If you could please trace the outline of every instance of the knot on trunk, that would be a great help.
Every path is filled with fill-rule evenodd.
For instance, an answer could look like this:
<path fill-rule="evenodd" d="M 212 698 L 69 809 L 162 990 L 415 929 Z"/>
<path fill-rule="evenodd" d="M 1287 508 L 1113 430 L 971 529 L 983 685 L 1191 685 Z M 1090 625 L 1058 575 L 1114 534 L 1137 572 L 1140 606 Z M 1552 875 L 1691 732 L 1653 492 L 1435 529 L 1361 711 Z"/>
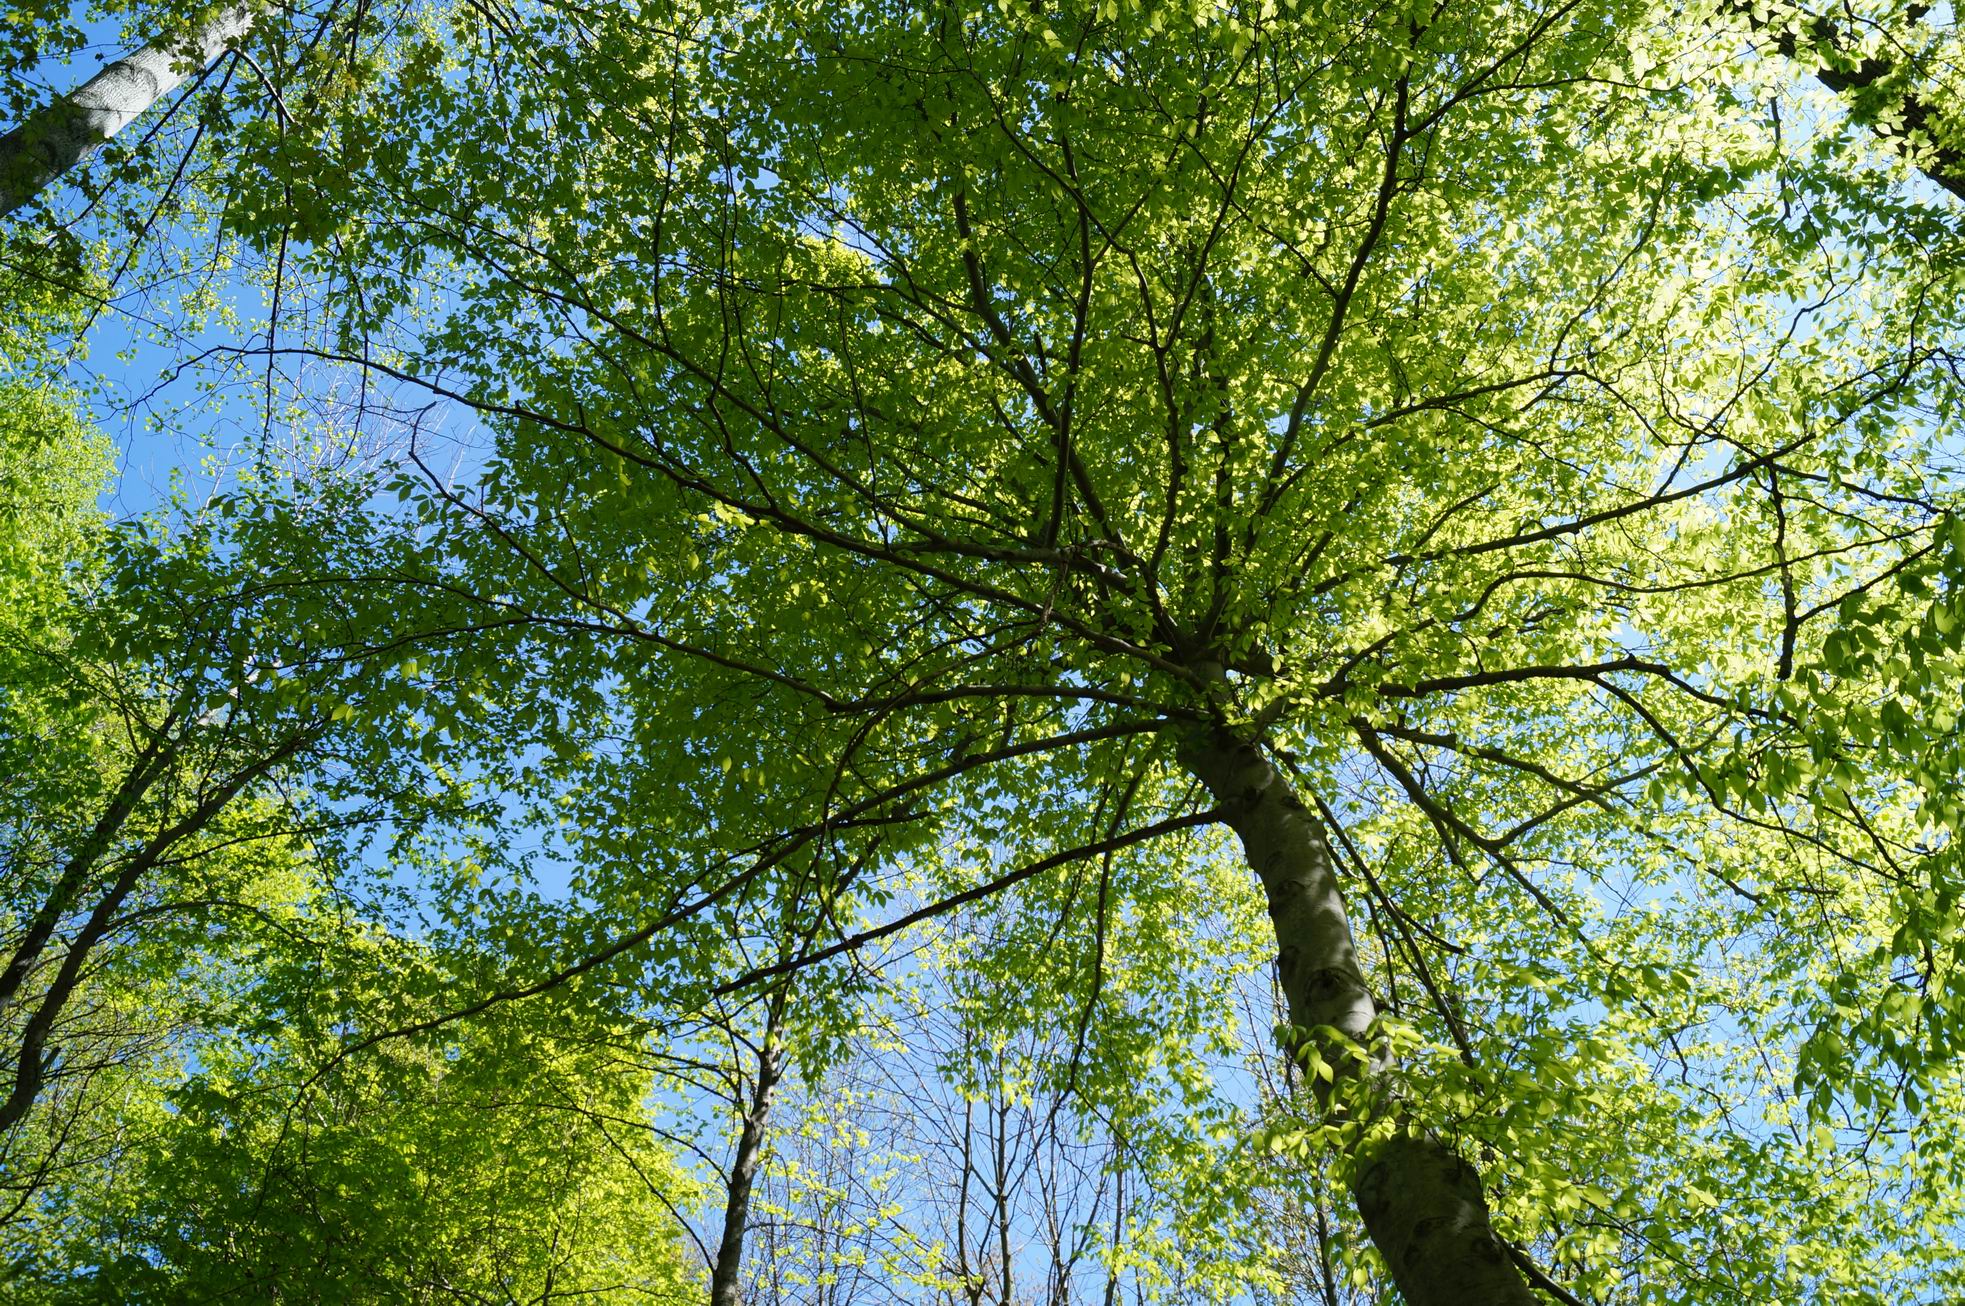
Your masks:
<path fill-rule="evenodd" d="M 1279 953 L 1279 968 L 1283 973 L 1286 990 L 1305 1004 L 1304 1011 L 1318 1010 L 1328 1004 L 1366 991 L 1361 977 L 1344 967 L 1328 966 L 1310 971 L 1294 983 L 1292 973 L 1299 955 L 1294 948 Z"/>
<path fill-rule="evenodd" d="M 1401 1133 L 1370 1147 L 1362 1159 L 1354 1189 L 1359 1211 L 1406 1298 L 1417 1306 L 1460 1306 L 1471 1303 L 1524 1306 L 1535 1301 L 1521 1279 L 1506 1248 L 1491 1228 L 1482 1183 L 1473 1167 L 1448 1146 L 1425 1134 Z"/>

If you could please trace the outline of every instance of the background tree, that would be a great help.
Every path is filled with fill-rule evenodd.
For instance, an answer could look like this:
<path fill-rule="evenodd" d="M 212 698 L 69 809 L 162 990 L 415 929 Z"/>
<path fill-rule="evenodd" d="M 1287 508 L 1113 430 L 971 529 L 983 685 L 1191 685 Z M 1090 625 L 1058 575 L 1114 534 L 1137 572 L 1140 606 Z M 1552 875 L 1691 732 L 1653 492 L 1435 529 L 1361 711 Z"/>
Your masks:
<path fill-rule="evenodd" d="M 690 1277 L 672 1230 L 692 1191 L 654 1135 L 631 1030 L 565 987 L 524 1022 L 479 1022 L 465 1039 L 426 1039 L 344 1068 L 334 1055 L 367 1026 L 407 1020 L 462 972 L 477 977 L 495 960 L 466 893 L 453 894 L 418 946 L 400 937 L 404 904 L 385 879 L 418 862 L 473 883 L 517 864 L 519 854 L 465 852 L 484 799 L 415 747 L 418 708 L 447 701 L 414 685 L 415 666 L 367 641 L 389 637 L 388 622 L 269 580 L 268 569 L 298 544 L 315 560 L 386 557 L 351 504 L 370 491 L 346 480 L 261 480 L 189 522 L 112 526 L 94 506 L 108 473 L 103 442 L 61 399 L 14 382 L 0 431 L 0 872 L 6 1082 L 0 1117 L 6 1291 L 21 1300 L 173 1300 L 248 1292 L 282 1300 L 347 1301 L 509 1293 L 537 1302 L 602 1292 L 617 1300 L 679 1301 Z M 476 946 L 450 955 L 440 945 L 462 933 Z"/>
<path fill-rule="evenodd" d="M 127 1108 L 151 1115 L 138 1144 L 95 1184 L 69 1184 L 53 1199 L 74 1240 L 44 1260 L 43 1294 L 59 1302 L 82 1270 L 88 1300 L 256 1299 L 304 1302 L 431 1300 L 683 1302 L 697 1299 L 670 1213 L 691 1194 L 650 1128 L 642 1072 L 614 1051 L 604 1013 L 566 993 L 515 1018 L 479 1022 L 448 1037 L 411 1044 L 399 1040 L 357 1063 L 328 1063 L 343 1037 L 383 1016 L 401 1017 L 404 994 L 430 979 L 430 961 L 415 946 L 349 921 L 339 930 L 299 920 L 314 937 L 264 961 L 235 1031 L 203 1041 L 195 1075 Z"/>

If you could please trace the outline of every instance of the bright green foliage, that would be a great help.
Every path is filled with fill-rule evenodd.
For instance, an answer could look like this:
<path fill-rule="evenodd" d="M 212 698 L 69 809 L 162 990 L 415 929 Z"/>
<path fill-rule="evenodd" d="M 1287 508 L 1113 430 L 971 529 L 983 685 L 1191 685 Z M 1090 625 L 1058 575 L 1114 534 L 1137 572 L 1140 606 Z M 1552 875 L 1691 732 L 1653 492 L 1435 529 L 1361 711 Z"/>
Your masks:
<path fill-rule="evenodd" d="M 461 1037 L 385 1044 L 369 1055 L 338 1065 L 327 1062 L 343 1036 L 376 1018 L 365 1011 L 429 965 L 410 944 L 355 930 L 259 961 L 263 979 L 239 1002 L 245 1029 L 199 1042 L 197 1071 L 180 1085 L 125 1107 L 144 1117 L 139 1139 L 92 1188 L 70 1187 L 50 1202 L 72 1238 L 43 1289 L 51 1300 L 171 1301 L 245 1299 L 335 1303 L 509 1299 L 531 1301 L 595 1295 L 606 1301 L 664 1303 L 693 1300 L 670 1211 L 692 1195 L 650 1133 L 639 1072 L 606 1044 L 590 1013 L 566 1002 L 470 1027 Z M 92 1286 L 70 1297 L 60 1279 L 78 1271 Z M 329 922 L 294 920 L 317 935 Z"/>
<path fill-rule="evenodd" d="M 390 1043 L 343 1064 L 333 1058 L 350 1036 L 426 1013 L 448 967 L 481 970 L 483 955 L 450 960 L 362 918 L 375 894 L 358 870 L 327 877 L 333 851 L 374 819 L 360 803 L 404 776 L 374 739 L 331 737 L 333 724 L 403 710 L 387 692 L 352 693 L 321 604 L 240 588 L 277 558 L 280 533 L 218 513 L 178 535 L 109 528 L 93 505 L 105 473 L 100 441 L 63 407 L 18 389 L 0 428 L 0 942 L 11 988 L 1 1007 L 0 1094 L 18 1114 L 0 1134 L 2 1283 L 9 1301 L 170 1302 L 238 1297 L 324 1302 L 457 1300 L 457 1293 L 604 1294 L 609 1301 L 683 1301 L 689 1294 L 672 1212 L 692 1191 L 653 1140 L 632 1043 L 571 994 L 453 1038 Z M 335 497 L 307 504 L 302 485 L 278 514 L 284 532 L 305 531 L 316 562 L 363 541 L 328 529 Z M 398 792 L 391 815 L 407 831 L 469 810 L 468 797 Z M 299 756 L 322 770 L 314 796 L 290 788 Z M 355 784 L 335 785 L 330 742 L 343 762 L 370 762 Z M 250 512 L 262 515 L 271 497 L 261 484 Z"/>
<path fill-rule="evenodd" d="M 1899 189 L 1888 158 L 1734 29 L 1633 5 L 1377 9 L 1124 5 L 676 6 L 523 13 L 524 73 L 463 26 L 405 57 L 447 73 L 372 89 L 384 151 L 333 159 L 347 240 L 311 250 L 307 270 L 337 285 L 343 343 L 481 408 L 499 443 L 470 492 L 447 502 L 433 477 L 403 481 L 443 566 L 493 619 L 530 622 L 537 690 L 504 690 L 517 735 L 548 740 L 578 721 L 607 743 L 562 755 L 563 804 L 602 930 L 666 921 L 642 956 L 679 1003 L 717 981 L 731 933 L 775 954 L 892 917 L 934 865 L 933 899 L 1198 810 L 1170 743 L 1202 722 L 1254 736 L 1335 819 L 1370 979 L 1416 1033 L 1397 1073 L 1408 1109 L 1482 1167 L 1503 1232 L 1607 1300 L 1894 1299 L 1960 1272 L 1943 1245 L 1907 1243 L 1893 1212 L 1945 1139 L 1853 1164 L 1865 1127 L 1828 1095 L 1795 1101 L 1827 993 L 1875 983 L 1867 955 L 1909 917 L 1893 850 L 1910 836 L 1883 771 L 1859 822 L 1824 784 L 1757 785 L 1753 751 L 1795 752 L 1840 701 L 1810 668 L 1839 656 L 1831 615 L 1891 577 L 1950 520 L 1956 383 L 1942 350 L 1960 326 L 1955 224 Z M 1086 892 L 1059 899 L 1063 860 L 1008 898 L 1090 989 Z M 1154 918 L 1150 879 L 1117 869 L 1114 910 Z M 441 312 L 389 328 L 423 304 L 419 268 L 443 267 Z M 1947 1226 L 1955 1199 L 1922 1193 L 1919 1216 Z M 668 920 L 697 894 L 727 916 Z M 814 997 L 817 1026 L 856 1019 Z M 1017 1015 L 1056 1021 L 1059 995 Z"/>
<path fill-rule="evenodd" d="M 216 689 L 303 665 L 286 700 L 437 832 L 402 844 L 446 944 L 451 1001 L 504 1018 L 556 986 L 612 994 L 658 1029 L 787 981 L 808 1090 L 887 1057 L 932 1068 L 945 1103 L 1051 1113 L 1114 1144 L 1086 1173 L 1151 1190 L 1085 1237 L 1113 1290 L 1199 1299 L 1245 1290 L 1387 1297 L 1379 1260 L 1331 1193 L 1394 1127 L 1427 1131 L 1477 1169 L 1500 1235 L 1586 1298 L 1615 1303 L 1937 1299 L 1959 1291 L 1960 1150 L 1942 1122 L 1965 1096 L 1958 858 L 1961 234 L 1957 219 L 1878 132 L 1956 87 L 1957 28 L 1893 3 L 1823 17 L 1736 7 L 1170 3 L 708 3 L 444 10 L 333 42 L 276 27 L 255 38 L 315 113 L 218 115 L 210 190 L 259 275 L 287 290 L 287 341 L 478 413 L 491 444 L 441 468 L 422 443 L 393 470 L 400 517 L 343 482 L 311 500 L 271 480 L 230 501 L 226 529 L 133 555 L 160 593 L 203 593 L 202 568 L 254 599 Z M 1284 1027 L 1307 1098 L 1243 1077 L 1272 1055 L 1268 957 L 1256 865 L 1198 828 L 1223 818 L 1182 747 L 1246 741 L 1327 830 L 1380 1025 L 1377 1069 L 1351 1074 L 1327 1035 Z M 879 1262 L 923 1297 L 1010 1279 L 911 1230 L 883 1254 L 818 1239 L 770 1243 L 804 1289 Z M 892 1228 L 914 1204 L 899 1147 L 863 1156 L 870 1211 L 839 1217 L 854 1159 L 808 1183 L 781 1165 L 780 1208 L 811 1198 L 834 1236 Z M 381 1044 L 333 1092 L 425 1099 L 435 1064 Z M 413 1168 L 403 1135 L 321 1135 L 334 1165 Z M 559 862 L 569 882 L 564 913 L 478 871 Z M 1908 160 L 1941 185 L 1956 124 L 1916 122 Z M 839 1138 L 886 1096 L 857 1089 L 831 1102 Z M 1849 114 L 1812 77 L 1868 76 Z M 1318 1223 L 1274 1235 L 1245 1217 L 1257 1205 Z M 214 1061 L 248 1100 L 266 1066 Z"/>
<path fill-rule="evenodd" d="M 184 1039 L 237 984 L 227 971 L 253 950 L 230 925 L 291 904 L 297 891 L 290 868 L 295 814 L 268 782 L 312 737 L 307 723 L 259 715 L 250 699 L 206 699 L 197 661 L 224 654 L 209 626 L 158 622 L 159 608 L 121 601 L 115 538 L 94 506 L 107 469 L 100 439 L 54 398 L 16 386 L 0 440 L 0 741 L 0 1010 L 6 1050 L 0 1057 L 0 1162 L 9 1195 L 5 1219 L 32 1217 L 36 1192 L 70 1163 L 92 1164 L 111 1144 L 95 1137 L 99 1109 L 156 1068 L 167 1074 Z M 140 614 L 149 618 L 133 640 L 118 625 Z M 203 645 L 193 660 L 171 655 L 189 645 Z"/>
<path fill-rule="evenodd" d="M 106 476 L 106 454 L 101 440 L 79 422 L 68 405 L 15 381 L 0 396 L 0 612 L 6 612 L 11 637 L 6 643 L 16 656 L 26 635 L 57 621 L 71 570 L 86 567 L 93 548 L 92 536 L 99 520 L 94 503 Z M 9 681 L 25 671 L 12 670 Z"/>

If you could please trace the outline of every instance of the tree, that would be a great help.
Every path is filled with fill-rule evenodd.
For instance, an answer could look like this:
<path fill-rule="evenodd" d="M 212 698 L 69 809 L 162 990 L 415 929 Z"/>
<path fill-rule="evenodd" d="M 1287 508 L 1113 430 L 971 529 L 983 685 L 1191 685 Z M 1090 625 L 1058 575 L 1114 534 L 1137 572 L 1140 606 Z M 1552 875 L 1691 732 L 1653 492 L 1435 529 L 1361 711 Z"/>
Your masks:
<path fill-rule="evenodd" d="M 1873 232 L 1935 219 L 1823 161 L 1851 144 L 1832 130 L 1789 146 L 1730 90 L 1731 58 L 1676 88 L 1632 86 L 1685 36 L 1662 23 L 1616 39 L 1617 13 L 1359 15 L 1332 23 L 1234 10 L 801 14 L 667 11 L 661 24 L 535 18 L 532 81 L 445 82 L 390 107 L 415 128 L 350 189 L 362 213 L 408 212 L 314 265 L 359 287 L 363 331 L 408 290 L 388 269 L 434 247 L 470 270 L 440 330 L 365 337 L 361 352 L 499 419 L 502 448 L 472 497 L 430 484 L 486 604 L 604 640 L 592 657 L 650 738 L 738 763 L 713 818 L 724 829 L 825 829 L 941 792 L 940 830 L 1024 859 L 1023 867 L 950 896 L 1003 887 L 1101 848 L 1220 821 L 1234 831 L 1270 905 L 1292 1026 L 1371 1235 L 1408 1301 L 1529 1299 L 1454 1132 L 1403 1089 L 1335 871 L 1326 795 L 1358 782 L 1381 812 L 1396 795 L 1438 851 L 1433 873 L 1468 878 L 1500 913 L 1540 917 L 1546 960 L 1588 999 L 1643 1013 L 1662 997 L 1586 931 L 1590 883 L 1621 879 L 1644 841 L 1711 840 L 1715 821 L 1790 832 L 1860 862 L 1862 835 L 1810 801 L 1770 818 L 1732 806 L 1720 741 L 1793 728 L 1796 711 L 1767 701 L 1848 595 L 1868 590 L 1925 548 L 1947 502 L 1896 426 L 1948 392 L 1939 346 L 1955 308 L 1916 254 Z M 820 806 L 772 804 L 761 828 L 740 788 L 787 756 L 820 753 L 833 775 Z M 693 656 L 714 665 L 714 727 L 643 698 L 675 694 Z M 1808 890 L 1759 864 L 1739 894 L 1742 922 Z M 1885 306 L 1881 331 L 1861 335 L 1834 287 L 1853 275 Z M 1072 818 L 1095 801 L 1142 821 L 1095 835 Z M 1773 184 L 1783 169 L 1808 170 L 1804 213 Z M 1770 647 L 1772 657 L 1714 665 L 1713 646 Z M 1662 144 L 1653 123 L 1724 122 Z M 1424 983 L 1437 961 L 1385 958 Z"/>
<path fill-rule="evenodd" d="M 13 212 L 53 180 L 84 161 L 157 102 L 184 82 L 187 71 L 200 71 L 249 29 L 256 15 L 249 6 L 217 12 L 192 31 L 181 46 L 165 39 L 112 61 L 72 93 L 59 97 L 0 138 L 0 218 Z"/>
<path fill-rule="evenodd" d="M 1917 3 L 1873 13 L 1823 14 L 1796 5 L 1768 11 L 1765 19 L 1747 7 L 1735 7 L 1754 27 L 1772 31 L 1775 46 L 1783 55 L 1813 69 L 1821 83 L 1841 95 L 1858 121 L 1890 138 L 1929 179 L 1965 201 L 1965 146 L 1958 121 L 1939 106 L 1956 102 L 1956 85 L 1946 83 L 1948 33 L 1923 26 L 1931 7 Z"/>
<path fill-rule="evenodd" d="M 9 779 L 0 800 L 0 865 L 5 868 L 0 1005 L 6 1085 L 0 1096 L 0 1144 L 13 1218 L 29 1206 L 70 1131 L 22 1128 L 37 1103 L 52 1091 L 76 1117 L 92 1109 L 86 1084 L 133 1055 L 141 1060 L 178 1033 L 179 1014 L 130 1008 L 140 991 L 188 966 L 223 964 L 211 940 L 233 918 L 253 919 L 283 892 L 263 853 L 307 829 L 310 819 L 275 787 L 301 760 L 318 751 L 333 722 L 334 705 L 315 694 L 323 683 L 262 666 L 249 677 L 242 637 L 254 610 L 226 604 L 193 617 L 168 611 L 181 596 L 118 583 L 135 569 L 149 580 L 199 567 L 197 532 L 179 542 L 113 535 L 93 508 L 106 469 L 99 438 L 49 396 L 17 387 L 0 443 L 8 519 L 0 548 L 9 603 L 0 641 L 8 693 L 0 709 L 0 742 Z M 66 1078 L 84 1087 L 63 1093 Z"/>
<path fill-rule="evenodd" d="M 776 1090 L 784 1075 L 786 1055 L 780 1025 L 785 998 L 777 994 L 768 1005 L 765 1022 L 754 1048 L 755 1067 L 749 1077 L 747 1100 L 744 1079 L 737 1078 L 739 1133 L 727 1179 L 724 1219 L 717 1252 L 711 1268 L 710 1299 L 712 1306 L 737 1306 L 741 1299 L 741 1271 L 754 1187 L 762 1157 Z"/>
<path fill-rule="evenodd" d="M 93 1284 L 91 1300 L 209 1300 L 243 1295 L 260 1300 L 334 1302 L 510 1300 L 541 1303 L 575 1299 L 676 1304 L 694 1298 L 670 1213 L 691 1194 L 648 1126 L 642 1075 L 611 1048 L 604 1015 L 573 997 L 412 1046 L 399 1040 L 360 1062 L 332 1063 L 341 1034 L 372 1019 L 430 966 L 414 946 L 351 922 L 339 934 L 316 921 L 312 933 L 327 945 L 297 947 L 265 964 L 238 1031 L 203 1043 L 197 1074 L 133 1109 L 154 1116 L 107 1185 L 70 1184 L 53 1203 L 78 1236 L 46 1264 L 51 1301 L 80 1267 Z"/>
<path fill-rule="evenodd" d="M 1037 902 L 997 899 L 936 916 L 875 964 L 891 975 L 846 1054 L 782 1110 L 798 1122 L 776 1138 L 755 1270 L 760 1301 L 1003 1303 L 1131 1300 L 1142 1291 L 1172 1302 L 1245 1298 L 1280 1278 L 1272 1229 L 1253 1224 L 1248 1109 L 1222 1099 L 1217 1082 L 1234 1080 L 1245 1048 L 1264 1050 L 1276 1018 L 1260 947 L 1267 922 L 1239 890 L 1245 869 L 1170 846 L 1162 855 L 1076 867 Z M 1195 903 L 1227 900 L 1246 910 L 1217 940 L 1197 926 Z M 1254 1037 L 1223 1019 L 1245 995 L 1260 1014 Z M 1104 901 L 1104 911 L 1058 913 L 1075 894 Z M 1111 875 L 1129 881 L 1115 896 Z"/>
<path fill-rule="evenodd" d="M 6 1035 L 7 1094 L 0 1102 L 0 1226 L 6 1233 L 0 1280 L 19 1301 L 183 1300 L 246 1294 L 287 1301 L 461 1300 L 497 1293 L 540 1302 L 600 1294 L 610 1300 L 681 1301 L 689 1292 L 673 1214 L 692 1194 L 647 1119 L 646 1079 L 621 1016 L 565 987 L 518 1018 L 479 1022 L 459 1036 L 396 1041 L 356 1064 L 337 1055 L 367 1027 L 427 1011 L 452 967 L 479 972 L 493 957 L 481 940 L 462 960 L 391 932 L 386 899 L 345 865 L 350 836 L 390 820 L 407 861 L 418 837 L 458 838 L 465 794 L 405 795 L 386 755 L 342 752 L 341 760 L 368 764 L 356 784 L 336 784 L 326 737 L 389 694 L 335 694 L 338 661 L 359 649 L 320 641 L 319 616 L 237 588 L 278 554 L 271 540 L 224 530 L 224 505 L 178 535 L 114 529 L 92 505 L 107 472 L 102 441 L 59 401 L 15 385 L 0 430 L 0 748 L 7 779 L 0 796 L 1 1029 Z M 276 526 L 295 530 L 310 512 L 291 501 Z M 332 550 L 331 532 L 317 519 L 308 543 Z M 313 790 L 295 784 L 304 761 Z"/>
<path fill-rule="evenodd" d="M 1529 1301 L 1551 1255 L 1585 1288 L 1684 1300 L 1870 1292 L 1957 1276 L 1942 1255 L 1902 1249 L 1874 1201 L 1946 1148 L 1927 1132 L 1864 1193 L 1834 1180 L 1827 1156 L 1959 1087 L 1921 1048 L 1953 1026 L 1954 805 L 1944 793 L 1956 720 L 1918 722 L 1903 701 L 1924 670 L 1880 652 L 1877 631 L 1917 628 L 1922 666 L 1948 665 L 1956 573 L 1954 220 L 1902 192 L 1899 161 L 1705 20 L 1621 5 L 1314 12 L 1271 5 L 726 7 L 664 4 L 623 13 L 539 9 L 405 36 L 399 66 L 445 73 L 362 85 L 252 190 L 306 181 L 303 240 L 271 193 L 240 200 L 238 227 L 325 307 L 288 346 L 476 408 L 497 445 L 462 483 L 413 455 L 400 489 L 429 532 L 389 583 L 449 596 L 510 642 L 433 651 L 442 678 L 493 685 L 512 736 L 550 751 L 593 917 L 572 950 L 461 1008 L 473 1013 L 619 966 L 681 1009 L 798 971 L 854 990 L 867 947 L 993 894 L 1082 925 L 1089 900 L 1043 894 L 1068 868 L 1112 858 L 1121 902 L 1141 846 L 1240 850 L 1246 892 L 1267 906 L 1307 1116 L 1249 1141 L 1318 1157 L 1345 1186 L 1404 1301 Z M 728 974 L 731 934 L 805 949 Z M 1783 1256 L 1793 1230 L 1819 1231 L 1833 1255 Z M 1722 1237 L 1716 1192 L 1754 1193 Z M 1606 1116 L 1652 1151 L 1605 1147 Z M 1692 1041 L 1724 1010 L 1738 1037 Z M 1943 128 L 1918 159 L 1943 176 Z"/>

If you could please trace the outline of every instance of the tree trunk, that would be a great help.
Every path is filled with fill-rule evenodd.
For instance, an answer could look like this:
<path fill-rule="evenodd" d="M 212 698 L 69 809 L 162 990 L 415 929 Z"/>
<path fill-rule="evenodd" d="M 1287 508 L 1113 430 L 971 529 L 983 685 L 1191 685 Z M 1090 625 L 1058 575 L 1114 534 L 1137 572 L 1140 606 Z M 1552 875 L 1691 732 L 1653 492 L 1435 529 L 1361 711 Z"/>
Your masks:
<path fill-rule="evenodd" d="M 0 138 L 0 216 L 8 215 L 36 196 L 46 185 L 86 159 L 162 97 L 181 85 L 189 71 L 209 66 L 230 41 L 247 31 L 255 15 L 253 6 L 245 5 L 222 11 L 181 45 L 154 43 L 109 64 L 78 89 L 55 100 Z"/>
<path fill-rule="evenodd" d="M 1875 57 L 1851 58 L 1847 53 L 1851 41 L 1830 18 L 1809 16 L 1804 27 L 1807 46 L 1792 27 L 1777 28 L 1774 43 L 1783 55 L 1809 69 L 1820 82 L 1840 96 L 1856 120 L 1876 130 L 1885 116 L 1895 116 L 1895 128 L 1885 138 L 1901 153 L 1906 153 L 1913 133 L 1922 136 L 1931 148 L 1912 162 L 1929 179 L 1961 200 L 1965 200 L 1965 149 L 1958 144 L 1956 108 L 1928 100 L 1913 87 L 1891 85 L 1899 79 L 1899 67 L 1889 60 Z M 1746 0 L 1726 0 L 1727 7 L 1746 17 L 1751 27 L 1760 32 L 1770 27 L 1771 15 Z M 1929 10 L 1927 5 L 1912 5 L 1907 16 L 1915 23 Z"/>
<path fill-rule="evenodd" d="M 320 737 L 320 726 L 308 725 L 290 735 L 276 747 L 205 793 L 195 807 L 155 834 L 127 861 L 68 944 L 61 964 L 35 1010 L 22 1025 L 14 1057 L 14 1083 L 0 1102 L 0 1136 L 12 1130 L 32 1107 L 45 1082 L 51 1056 L 46 1051 L 46 1039 L 82 981 L 90 955 L 109 932 L 123 904 L 149 874 L 187 842 L 209 828 L 240 793 L 272 773 Z M 32 962 L 22 964 L 18 953 L 6 976 L 13 997 Z M 128 793 L 128 784 L 112 802 L 110 815 L 119 823 L 125 818 L 116 811 Z"/>
<path fill-rule="evenodd" d="M 46 896 L 0 975 L 0 1016 L 9 1009 L 91 873 L 118 837 L 150 788 L 172 765 L 178 742 L 170 735 L 179 715 L 175 708 L 136 757 L 93 829 L 74 852 Z"/>
<path fill-rule="evenodd" d="M 753 1093 L 743 1123 L 728 1182 L 726 1212 L 722 1234 L 711 1278 L 710 1306 L 741 1306 L 740 1275 L 751 1197 L 762 1148 L 767 1119 L 775 1091 L 783 1072 L 783 1050 L 778 1041 L 779 1004 L 773 1001 L 759 1047 L 757 1073 Z"/>
<path fill-rule="evenodd" d="M 1343 898 L 1321 825 L 1257 746 L 1218 732 L 1190 737 L 1180 747 L 1180 760 L 1214 797 L 1264 887 L 1278 946 L 1278 969 L 1292 1024 L 1305 1029 L 1329 1025 L 1365 1047 L 1377 1007 L 1363 979 Z M 1482 1185 L 1476 1170 L 1447 1146 L 1424 1134 L 1401 1133 L 1358 1156 L 1353 1192 L 1362 1218 L 1408 1306 L 1535 1306 L 1535 1298 L 1490 1223 Z M 1333 1111 L 1334 1088 L 1361 1073 L 1376 1076 L 1386 1068 L 1381 1062 L 1360 1068 L 1354 1058 L 1328 1052 L 1335 1079 L 1329 1086 L 1314 1080 L 1319 1105 Z"/>

